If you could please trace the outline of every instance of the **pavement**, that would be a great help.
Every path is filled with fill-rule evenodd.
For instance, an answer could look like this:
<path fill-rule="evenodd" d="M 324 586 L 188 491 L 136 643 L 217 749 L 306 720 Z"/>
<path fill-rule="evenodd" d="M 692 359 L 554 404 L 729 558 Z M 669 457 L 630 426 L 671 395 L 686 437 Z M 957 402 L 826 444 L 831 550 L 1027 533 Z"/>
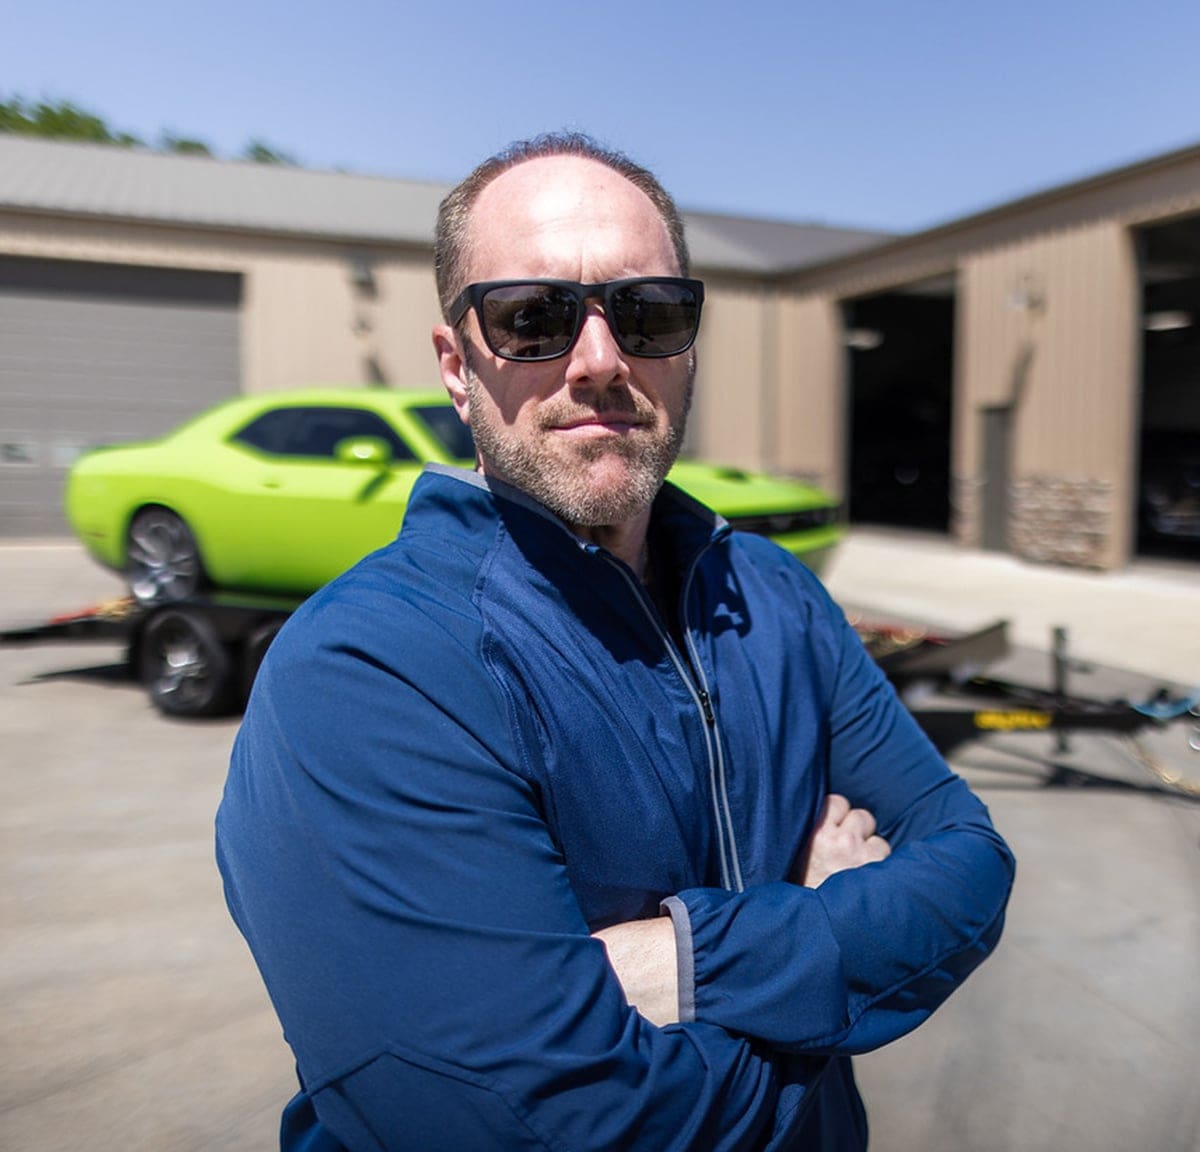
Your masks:
<path fill-rule="evenodd" d="M 873 1152 L 1200 1152 L 1200 802 L 1152 790 L 1158 783 L 1120 738 L 1073 734 L 1063 747 L 1054 736 L 990 736 L 951 753 L 951 765 L 971 782 L 1016 853 L 1019 867 L 1004 936 L 996 953 L 928 1023 L 900 1042 L 856 1061 L 871 1120 Z M 1069 690 L 1098 699 L 1144 699 L 1163 683 L 1186 691 L 1200 685 L 1200 564 L 1141 561 L 1109 575 L 1026 563 L 1009 556 L 960 548 L 944 539 L 882 530 L 855 530 L 823 574 L 832 593 L 850 613 L 960 633 L 1006 618 L 1012 653 L 988 674 L 1049 687 L 1051 630 L 1063 626 L 1076 667 L 1070 674 Z M 1199 723 L 1188 718 L 1139 734 L 1138 754 L 1200 788 Z"/>
<path fill-rule="evenodd" d="M 0 923 L 0 1148 L 5 1152 L 266 1152 L 277 1145 L 278 1110 L 294 1087 L 291 1059 L 246 948 L 229 922 L 212 858 L 211 825 L 237 720 L 185 723 L 160 717 L 123 673 L 120 646 L 63 644 L 0 649 Z M 987 804 L 1020 862 L 1005 935 L 995 955 L 915 1034 L 856 1061 L 879 1152 L 1200 1152 L 1200 803 L 1163 789 L 1131 751 L 1112 737 L 1007 735 L 966 744 L 950 758 Z M 852 612 L 960 632 L 1007 617 L 1013 649 L 997 671 L 1036 683 L 1048 679 L 1049 629 L 1068 627 L 1072 652 L 1088 665 L 1072 672 L 1072 690 L 1101 698 L 1145 696 L 1163 682 L 1189 687 L 1200 681 L 1200 565 L 1142 563 L 1109 575 L 1030 565 L 911 534 L 855 530 L 824 575 L 835 596 Z M 120 583 L 91 564 L 73 544 L 0 545 L 1 626 L 16 625 L 120 593 Z M 1190 718 L 1142 733 L 1140 753 L 1166 773 L 1200 780 L 1200 753 L 1189 750 Z"/>

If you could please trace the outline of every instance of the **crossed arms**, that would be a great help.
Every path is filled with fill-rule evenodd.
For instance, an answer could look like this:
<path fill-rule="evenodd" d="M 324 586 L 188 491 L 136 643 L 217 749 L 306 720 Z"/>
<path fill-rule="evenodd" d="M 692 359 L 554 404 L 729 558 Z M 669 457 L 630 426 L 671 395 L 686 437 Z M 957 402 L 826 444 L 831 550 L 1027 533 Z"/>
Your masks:
<path fill-rule="evenodd" d="M 657 1026 L 679 1023 L 678 962 L 674 921 L 662 917 L 614 925 L 593 934 L 606 945 L 608 959 L 631 1006 Z M 835 873 L 886 859 L 891 850 L 887 841 L 876 833 L 876 821 L 869 811 L 852 807 L 846 798 L 833 793 L 826 798 L 811 837 L 788 879 L 791 883 L 814 889 Z"/>

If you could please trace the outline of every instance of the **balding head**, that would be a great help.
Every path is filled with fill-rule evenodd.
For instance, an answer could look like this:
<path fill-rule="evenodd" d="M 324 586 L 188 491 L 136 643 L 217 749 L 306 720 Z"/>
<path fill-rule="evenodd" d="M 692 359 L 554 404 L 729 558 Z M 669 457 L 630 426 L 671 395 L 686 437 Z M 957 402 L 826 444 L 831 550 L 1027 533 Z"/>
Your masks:
<path fill-rule="evenodd" d="M 451 302 L 466 285 L 471 252 L 471 215 L 476 202 L 484 189 L 503 173 L 531 160 L 552 157 L 578 157 L 596 162 L 619 174 L 648 197 L 664 226 L 681 275 L 688 275 L 689 261 L 682 220 L 675 203 L 654 175 L 619 152 L 602 147 L 585 135 L 576 133 L 555 133 L 515 143 L 482 163 L 464 180 L 450 192 L 440 205 L 435 234 L 435 271 L 440 304 L 445 315 Z"/>

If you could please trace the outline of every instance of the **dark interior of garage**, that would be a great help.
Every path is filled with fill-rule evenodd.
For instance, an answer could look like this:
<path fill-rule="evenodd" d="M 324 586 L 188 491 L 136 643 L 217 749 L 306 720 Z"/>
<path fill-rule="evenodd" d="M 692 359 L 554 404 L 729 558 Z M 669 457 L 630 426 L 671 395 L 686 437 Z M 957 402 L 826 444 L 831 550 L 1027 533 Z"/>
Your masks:
<path fill-rule="evenodd" d="M 953 284 L 949 281 L 856 300 L 844 304 L 845 339 L 848 358 L 849 406 L 848 503 L 851 522 L 903 527 L 945 533 L 949 529 L 954 310 Z"/>
<path fill-rule="evenodd" d="M 1138 235 L 1143 291 L 1142 377 L 1137 519 L 1139 552 L 1144 555 L 1200 560 L 1200 217 L 1194 216 L 1142 230 Z"/>

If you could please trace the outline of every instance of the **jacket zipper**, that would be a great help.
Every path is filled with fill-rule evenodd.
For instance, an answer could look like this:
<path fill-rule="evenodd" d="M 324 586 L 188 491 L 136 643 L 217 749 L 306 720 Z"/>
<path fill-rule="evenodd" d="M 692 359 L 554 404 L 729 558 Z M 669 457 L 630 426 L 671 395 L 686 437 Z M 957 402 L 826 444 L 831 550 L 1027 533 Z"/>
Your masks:
<path fill-rule="evenodd" d="M 697 562 L 693 561 L 688 571 L 680 599 L 681 626 L 705 717 L 712 733 L 715 750 L 715 768 L 710 754 L 710 778 L 717 814 L 719 835 L 722 831 L 722 857 L 724 874 L 724 855 L 728 852 L 730 876 L 725 884 L 725 888 L 738 892 L 744 891 L 735 830 L 728 796 L 726 767 L 720 735 L 703 667 L 694 641 L 687 608 Z"/>
<path fill-rule="evenodd" d="M 692 697 L 703 719 L 709 775 L 709 784 L 717 835 L 722 886 L 727 890 L 740 892 L 744 889 L 726 783 L 726 773 L 719 728 L 707 683 L 691 633 L 686 606 L 695 567 L 695 560 L 689 568 L 681 598 L 681 624 L 691 666 L 691 675 L 681 653 L 659 618 L 657 610 L 649 601 L 645 590 L 623 563 L 601 550 L 596 549 L 622 576 L 634 593 L 635 598 L 665 646 L 677 673 Z"/>

